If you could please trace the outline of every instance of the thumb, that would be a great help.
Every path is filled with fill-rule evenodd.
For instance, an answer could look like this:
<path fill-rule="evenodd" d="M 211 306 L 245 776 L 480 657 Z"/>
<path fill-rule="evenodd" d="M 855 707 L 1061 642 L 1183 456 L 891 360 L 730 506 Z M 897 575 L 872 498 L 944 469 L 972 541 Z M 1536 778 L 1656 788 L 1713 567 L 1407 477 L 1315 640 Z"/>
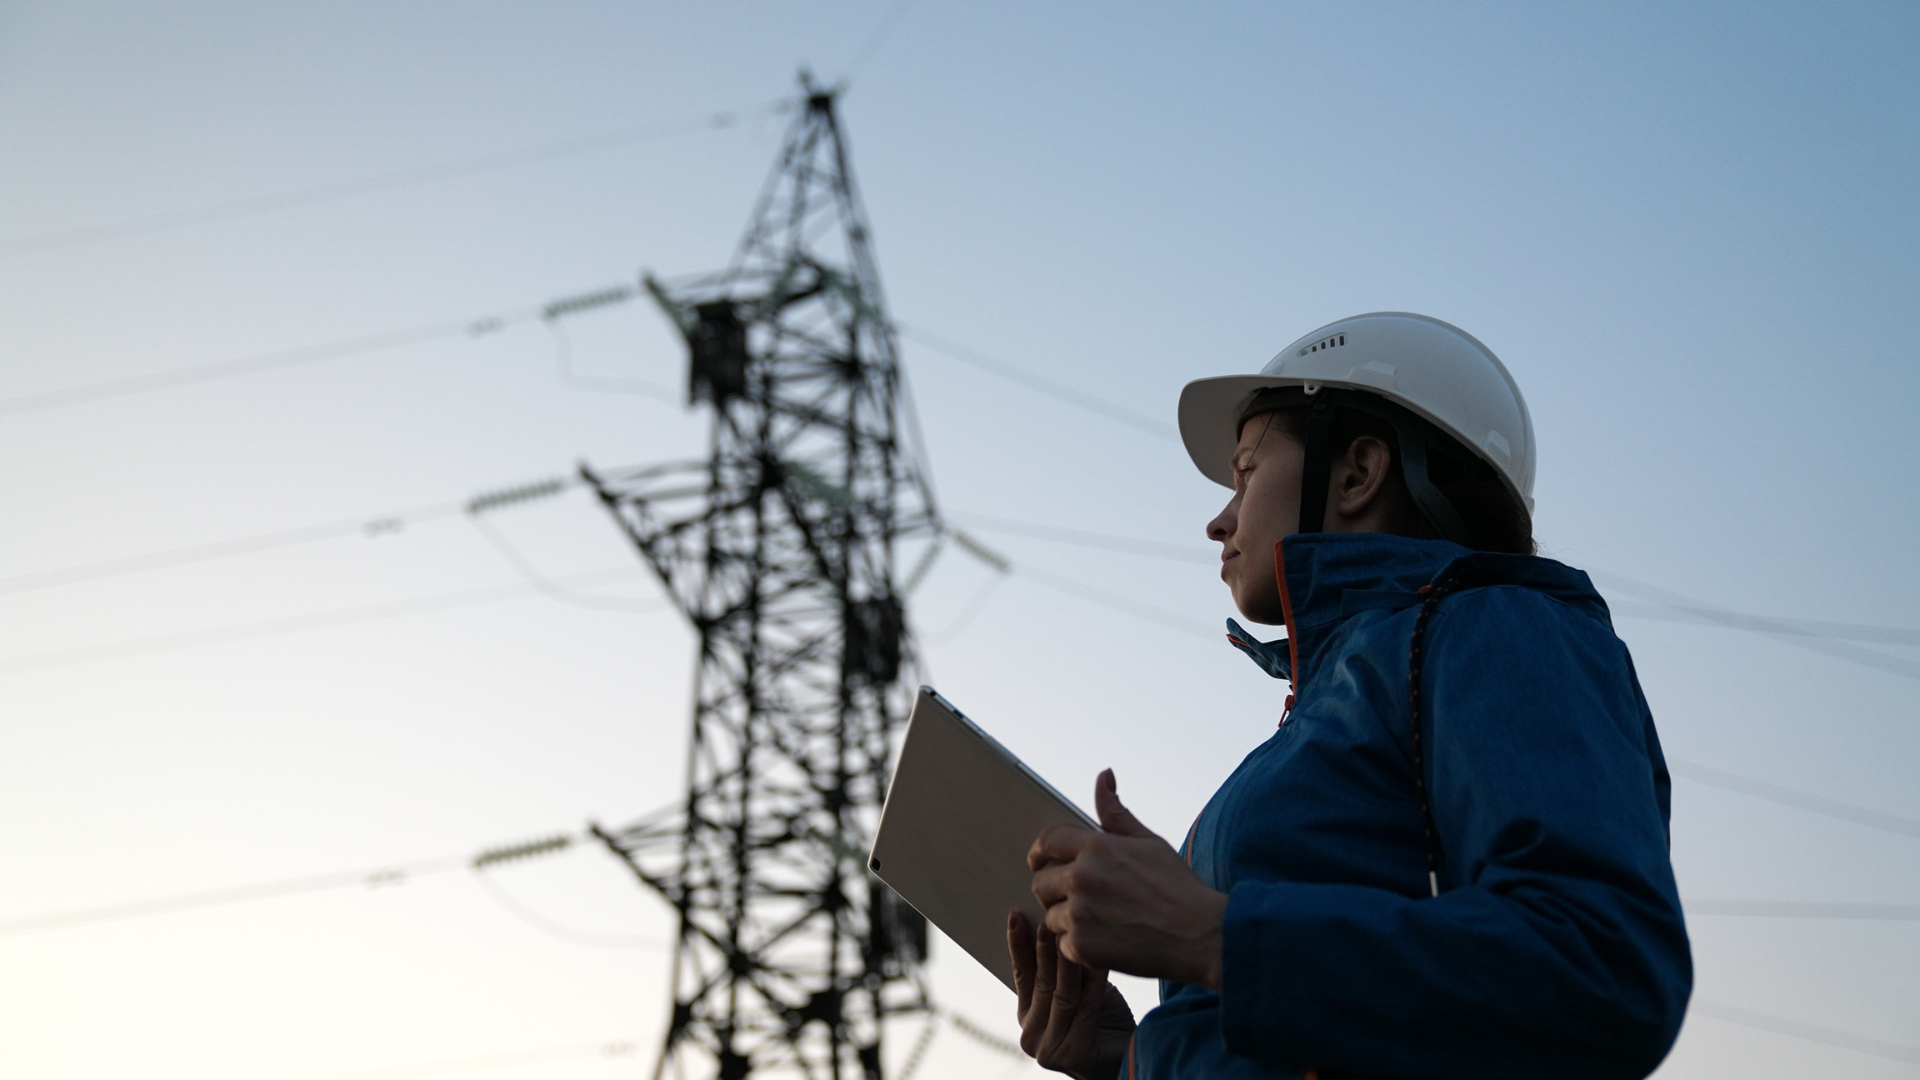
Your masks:
<path fill-rule="evenodd" d="M 1111 768 L 1102 771 L 1096 779 L 1095 802 L 1102 829 L 1109 834 L 1142 837 L 1155 835 L 1143 825 L 1122 804 L 1117 793 L 1117 782 Z"/>

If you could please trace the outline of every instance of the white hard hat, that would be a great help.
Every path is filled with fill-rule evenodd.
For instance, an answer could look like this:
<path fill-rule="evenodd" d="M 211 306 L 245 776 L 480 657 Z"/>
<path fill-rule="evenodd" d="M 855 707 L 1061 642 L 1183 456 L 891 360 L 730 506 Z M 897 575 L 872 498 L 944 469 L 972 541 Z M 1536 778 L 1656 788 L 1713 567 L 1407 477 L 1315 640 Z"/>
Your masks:
<path fill-rule="evenodd" d="M 1196 379 L 1184 388 L 1178 407 L 1179 428 L 1190 457 L 1205 477 L 1232 488 L 1231 457 L 1237 445 L 1242 413 L 1258 391 L 1279 387 L 1299 387 L 1311 396 L 1323 388 L 1366 392 L 1397 404 L 1430 422 L 1489 464 L 1531 513 L 1536 458 L 1533 429 L 1526 404 L 1510 373 L 1487 347 L 1467 333 L 1436 318 L 1401 312 L 1379 312 L 1355 316 L 1323 326 L 1286 347 L 1257 374 Z"/>

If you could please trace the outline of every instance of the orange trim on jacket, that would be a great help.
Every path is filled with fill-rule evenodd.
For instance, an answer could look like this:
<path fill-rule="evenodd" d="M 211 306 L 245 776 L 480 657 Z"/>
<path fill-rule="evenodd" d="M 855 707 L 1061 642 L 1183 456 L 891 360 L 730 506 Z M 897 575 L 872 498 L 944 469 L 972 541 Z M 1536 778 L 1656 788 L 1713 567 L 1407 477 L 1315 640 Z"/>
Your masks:
<path fill-rule="evenodd" d="M 1283 541 L 1276 541 L 1274 547 L 1276 580 L 1287 634 L 1290 662 L 1290 692 L 1283 707 L 1282 725 L 1293 706 L 1298 694 L 1301 675 L 1297 630 L 1284 566 Z"/>

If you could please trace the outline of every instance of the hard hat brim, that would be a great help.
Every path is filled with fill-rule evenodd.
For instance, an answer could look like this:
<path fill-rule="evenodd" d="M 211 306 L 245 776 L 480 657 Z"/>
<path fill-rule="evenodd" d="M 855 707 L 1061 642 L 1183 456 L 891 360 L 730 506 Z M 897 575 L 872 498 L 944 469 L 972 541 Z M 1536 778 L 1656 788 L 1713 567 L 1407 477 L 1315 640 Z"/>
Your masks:
<path fill-rule="evenodd" d="M 1177 412 L 1180 434 L 1191 459 L 1200 472 L 1209 479 L 1227 488 L 1233 488 L 1231 460 L 1238 443 L 1240 412 L 1256 392 L 1268 388 L 1305 385 L 1307 380 L 1283 376 L 1235 375 L 1194 380 L 1183 387 Z"/>

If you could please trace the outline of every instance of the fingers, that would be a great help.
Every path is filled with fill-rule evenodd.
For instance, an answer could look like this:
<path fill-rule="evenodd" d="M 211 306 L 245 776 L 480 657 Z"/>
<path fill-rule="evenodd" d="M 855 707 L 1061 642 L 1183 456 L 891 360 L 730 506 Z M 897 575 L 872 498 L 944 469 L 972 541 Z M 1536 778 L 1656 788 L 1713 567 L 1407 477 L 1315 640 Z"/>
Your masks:
<path fill-rule="evenodd" d="M 1083 978 L 1085 971 L 1080 965 L 1062 959 L 1057 962 L 1055 988 L 1039 1050 L 1035 1056 L 1043 1064 L 1069 1058 L 1075 1036 L 1084 1034 L 1075 1029 L 1074 1019 L 1080 1011 L 1082 999 L 1087 996 Z"/>
<path fill-rule="evenodd" d="M 1033 1011 L 1044 1018 L 1045 1012 L 1051 1008 L 1052 998 L 1057 988 L 1059 952 L 1057 935 L 1043 924 L 1036 932 L 1036 969 Z"/>
<path fill-rule="evenodd" d="M 1108 983 L 1105 972 L 1073 963 L 1063 957 L 1059 962 L 1055 992 L 1048 1021 L 1036 1059 L 1046 1067 L 1074 1072 L 1084 1067 L 1097 1035 L 1099 1015 L 1106 1003 Z"/>
<path fill-rule="evenodd" d="M 1096 780 L 1095 797 L 1096 808 L 1103 830 L 1109 833 L 1126 836 L 1147 837 L 1156 835 L 1139 822 L 1121 802 L 1117 794 L 1117 781 L 1112 769 L 1102 770 Z"/>
<path fill-rule="evenodd" d="M 1008 926 L 1008 945 L 1011 956 L 1017 1000 L 1017 1018 L 1023 1023 L 1028 1015 L 1032 1001 L 1036 970 L 1035 943 L 1034 931 L 1022 913 L 1014 911 L 1009 913 Z"/>
<path fill-rule="evenodd" d="M 1067 903 L 1060 903 L 1048 908 L 1043 918 L 1042 929 L 1050 936 L 1059 955 L 1061 965 L 1088 965 L 1085 946 L 1088 929 L 1084 924 L 1076 928 L 1074 914 Z"/>
<path fill-rule="evenodd" d="M 1097 1025 L 1098 1019 L 1106 1005 L 1109 991 L 1113 989 L 1108 978 L 1109 972 L 1098 968 L 1083 968 L 1083 988 L 1079 1001 L 1079 1008 L 1074 1021 L 1077 1029 L 1090 1030 Z"/>
<path fill-rule="evenodd" d="M 1042 925 L 1035 933 L 1035 966 L 1032 992 L 1027 1009 L 1021 1018 L 1022 1032 L 1020 1043 L 1022 1050 L 1032 1056 L 1038 1056 L 1046 1036 L 1051 1018 L 1058 966 L 1058 950 L 1053 934 Z"/>
<path fill-rule="evenodd" d="M 1030 869 L 1037 871 L 1052 863 L 1070 861 L 1078 856 L 1088 840 L 1097 835 L 1090 830 L 1073 826 L 1063 826 L 1049 828 L 1038 836 L 1029 850 L 1028 863 Z"/>
<path fill-rule="evenodd" d="M 1070 864 L 1049 866 L 1035 873 L 1031 892 L 1044 908 L 1049 910 L 1057 904 L 1067 899 L 1072 891 L 1070 883 L 1074 876 L 1074 867 Z"/>

